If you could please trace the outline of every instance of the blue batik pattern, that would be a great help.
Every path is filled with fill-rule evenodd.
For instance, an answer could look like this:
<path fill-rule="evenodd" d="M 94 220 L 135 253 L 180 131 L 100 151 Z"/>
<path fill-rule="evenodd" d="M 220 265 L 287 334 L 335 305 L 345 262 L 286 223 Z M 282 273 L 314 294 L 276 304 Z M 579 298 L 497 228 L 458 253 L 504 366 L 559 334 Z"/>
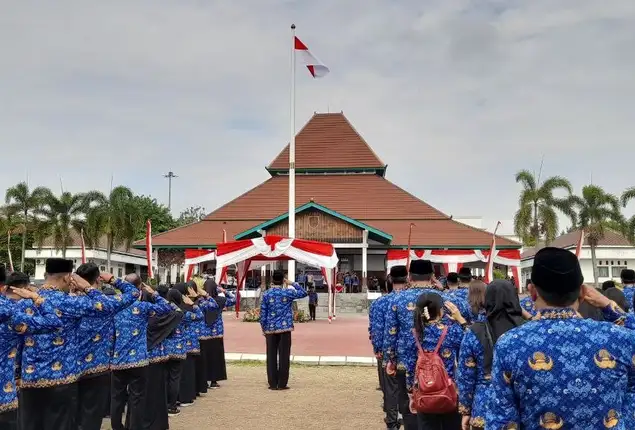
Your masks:
<path fill-rule="evenodd" d="M 149 317 L 163 315 L 169 313 L 173 309 L 169 302 L 162 298 L 158 293 L 154 292 L 152 296 L 154 303 L 146 301 L 137 300 L 130 306 L 120 311 L 115 314 L 115 333 L 114 350 L 111 362 L 111 369 L 118 370 L 142 367 L 149 363 L 147 344 L 147 322 Z"/>
<path fill-rule="evenodd" d="M 101 299 L 105 302 L 113 301 L 114 308 L 112 313 L 101 315 L 97 317 L 83 317 L 80 323 L 78 334 L 79 349 L 78 366 L 82 375 L 89 375 L 103 372 L 109 370 L 114 343 L 114 313 L 118 312 L 132 305 L 139 296 L 139 290 L 131 284 L 117 278 L 114 285 L 122 294 L 111 296 L 104 295 Z"/>
<path fill-rule="evenodd" d="M 213 339 L 212 327 L 207 325 L 204 317 L 203 319 L 196 322 L 196 326 L 195 330 L 198 336 L 199 341 L 204 340 Z M 211 311 L 219 307 L 217 303 L 212 299 L 199 299 L 198 305 L 205 316 L 205 312 Z M 220 314 L 218 318 L 223 318 Z"/>
<path fill-rule="evenodd" d="M 2 296 L 0 296 L 0 323 L 3 323 L 10 318 L 13 313 L 13 305 L 10 300 L 9 300 Z"/>
<path fill-rule="evenodd" d="M 537 313 L 537 311 L 535 307 L 535 302 L 528 296 L 521 299 L 520 302 L 521 307 L 525 310 L 533 317 L 535 317 Z"/>
<path fill-rule="evenodd" d="M 185 340 L 185 345 L 186 353 L 191 354 L 200 354 L 200 344 L 199 339 L 201 323 L 205 326 L 204 315 L 199 306 L 194 305 L 192 311 L 186 313 L 185 317 L 186 321 Z"/>
<path fill-rule="evenodd" d="M 152 352 L 154 353 L 151 358 L 152 359 L 159 360 L 159 356 L 163 360 L 166 355 L 168 359 L 179 360 L 185 360 L 187 355 L 186 348 L 186 337 L 185 335 L 187 327 L 192 317 L 190 312 L 185 312 L 179 324 L 167 338 L 162 342 L 163 350 L 153 348 Z M 181 312 L 180 308 L 178 311 Z"/>
<path fill-rule="evenodd" d="M 0 386 L 2 390 L 0 394 L 0 414 L 18 408 L 18 403 L 16 371 L 19 367 L 21 358 L 20 354 L 21 344 L 23 336 L 57 331 L 63 324 L 60 318 L 56 316 L 54 309 L 46 300 L 38 306 L 30 300 L 20 300 L 10 305 L 13 313 L 7 322 L 0 325 Z"/>
<path fill-rule="evenodd" d="M 485 374 L 484 363 L 484 351 L 482 345 L 474 333 L 469 329 L 465 334 L 460 349 L 456 378 L 456 382 L 459 393 L 459 412 L 465 416 L 470 416 L 470 425 L 477 427 L 485 427 L 486 408 L 490 401 L 491 397 L 491 374 Z"/>
<path fill-rule="evenodd" d="M 623 292 L 629 307 L 629 313 L 635 313 L 633 300 L 635 296 L 635 285 L 624 285 Z"/>
<path fill-rule="evenodd" d="M 539 318 L 504 334 L 496 343 L 492 375 L 492 400 L 486 412 L 486 430 L 516 429 L 537 430 L 542 429 L 587 430 L 608 428 L 630 430 L 635 428 L 635 336 L 632 331 L 613 324 L 580 318 L 575 310 L 566 308 L 541 310 Z"/>
<path fill-rule="evenodd" d="M 264 334 L 271 334 L 291 331 L 294 329 L 292 304 L 294 300 L 303 298 L 307 296 L 306 292 L 299 284 L 294 283 L 292 288 L 284 288 L 277 286 L 272 287 L 264 293 L 261 301 L 260 316 L 260 320 L 261 328 Z"/>
<path fill-rule="evenodd" d="M 45 286 L 39 290 L 39 295 L 46 300 L 53 309 L 55 314 L 61 319 L 63 326 L 55 332 L 41 333 L 25 336 L 23 342 L 22 369 L 22 377 L 21 386 L 27 388 L 37 388 L 68 384 L 76 381 L 81 374 L 81 370 L 77 362 L 80 354 L 78 334 L 81 318 L 85 316 L 98 316 L 112 314 L 115 308 L 115 301 L 103 301 L 104 295 L 96 290 L 89 290 L 85 295 L 71 296 L 61 291 Z M 22 327 L 25 333 L 29 331 L 27 323 Z M 13 329 L 19 333 L 23 332 L 17 326 Z"/>
<path fill-rule="evenodd" d="M 391 303 L 392 297 L 396 293 L 392 292 L 388 294 L 381 296 L 372 303 L 369 310 L 369 335 L 375 356 L 382 353 L 384 332 L 385 315 L 389 305 Z"/>
<path fill-rule="evenodd" d="M 224 335 L 224 326 L 222 312 L 216 320 L 211 328 L 212 330 L 212 339 L 217 338 L 222 338 Z M 224 308 L 225 309 L 229 308 L 235 305 L 236 301 L 235 295 L 230 292 L 226 292 L 226 302 Z"/>

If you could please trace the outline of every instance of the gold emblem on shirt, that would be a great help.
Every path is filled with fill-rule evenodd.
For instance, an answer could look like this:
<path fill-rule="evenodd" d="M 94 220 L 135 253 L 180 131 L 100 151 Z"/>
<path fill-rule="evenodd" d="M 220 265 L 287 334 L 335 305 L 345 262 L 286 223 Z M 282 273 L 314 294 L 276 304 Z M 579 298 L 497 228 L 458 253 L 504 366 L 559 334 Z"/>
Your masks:
<path fill-rule="evenodd" d="M 101 340 L 101 338 L 100 334 L 96 334 L 94 338 L 92 340 L 93 342 L 97 342 Z"/>
<path fill-rule="evenodd" d="M 30 347 L 34 346 L 35 342 L 33 338 L 31 337 L 27 337 L 24 342 L 25 346 Z"/>
<path fill-rule="evenodd" d="M 130 350 L 129 354 L 130 356 L 134 356 L 136 355 L 136 351 L 133 349 L 134 350 Z"/>
<path fill-rule="evenodd" d="M 553 413 L 549 412 L 541 416 L 540 420 L 540 424 L 542 428 L 552 430 L 558 430 L 564 426 L 564 421 L 559 417 Z"/>
<path fill-rule="evenodd" d="M 26 324 L 22 323 L 21 323 L 14 326 L 14 331 L 15 331 L 20 334 L 24 334 L 27 331 L 28 327 Z"/>
<path fill-rule="evenodd" d="M 94 308 L 99 311 L 102 311 L 103 310 L 103 306 L 101 302 L 95 302 L 94 304 Z"/>
<path fill-rule="evenodd" d="M 503 374 L 504 381 L 508 384 L 511 384 L 512 380 L 512 373 L 509 371 L 504 371 Z"/>
<path fill-rule="evenodd" d="M 516 423 L 512 422 L 506 425 L 503 430 L 518 430 L 518 427 Z"/>
<path fill-rule="evenodd" d="M 26 315 L 30 316 L 34 315 L 34 312 L 32 308 L 29 307 L 25 309 L 25 311 Z"/>
<path fill-rule="evenodd" d="M 132 310 L 132 314 L 134 315 L 138 315 L 140 314 L 140 310 L 136 307 L 135 306 Z"/>
<path fill-rule="evenodd" d="M 442 354 L 441 354 L 443 358 L 450 358 L 452 356 L 452 352 L 448 349 L 443 349 Z M 470 359 L 466 360 L 469 361 L 469 360 Z M 467 366 L 467 361 L 466 364 Z"/>
<path fill-rule="evenodd" d="M 25 372 L 28 374 L 31 374 L 35 372 L 35 367 L 33 365 L 29 365 L 25 368 Z"/>
<path fill-rule="evenodd" d="M 618 414 L 616 410 L 610 409 L 612 410 L 609 410 L 606 416 L 603 421 L 605 428 L 610 429 L 608 428 L 613 428 L 617 425 L 619 421 Z"/>
<path fill-rule="evenodd" d="M 177 350 L 178 349 L 182 349 L 182 343 L 181 345 L 180 343 L 176 345 Z"/>
<path fill-rule="evenodd" d="M 16 357 L 17 355 L 17 350 L 18 349 L 14 348 L 9 352 L 8 357 L 10 359 L 12 359 Z"/>
<path fill-rule="evenodd" d="M 594 357 L 594 361 L 597 366 L 601 369 L 612 369 L 616 367 L 616 361 L 614 357 L 606 350 L 602 348 Z"/>
<path fill-rule="evenodd" d="M 397 328 L 395 327 L 391 327 L 389 330 L 389 334 L 391 335 L 395 335 L 397 332 Z"/>
<path fill-rule="evenodd" d="M 471 357 L 467 357 L 465 361 L 465 366 L 469 368 L 473 368 L 476 367 L 476 361 L 473 357 L 469 356 Z"/>
<path fill-rule="evenodd" d="M 414 311 L 416 307 L 415 303 L 411 302 L 409 302 L 406 307 L 408 311 Z"/>
<path fill-rule="evenodd" d="M 59 362 L 55 362 L 51 367 L 52 370 L 55 371 L 60 371 L 62 368 L 63 367 L 61 363 Z"/>
<path fill-rule="evenodd" d="M 139 330 L 138 329 L 134 329 L 132 332 L 133 337 L 134 336 L 137 336 L 139 334 Z"/>
<path fill-rule="evenodd" d="M 62 313 L 59 309 L 55 309 L 54 312 L 57 317 L 62 317 Z"/>
<path fill-rule="evenodd" d="M 541 352 L 534 352 L 533 357 L 528 359 L 528 363 L 531 369 L 535 371 L 548 371 L 552 370 L 554 364 L 552 359 Z"/>
<path fill-rule="evenodd" d="M 60 337 L 56 337 L 53 341 L 53 345 L 58 346 L 60 346 L 64 344 L 65 343 L 64 339 Z"/>
<path fill-rule="evenodd" d="M 397 309 L 397 306 L 396 305 L 392 305 L 392 310 L 394 313 Z"/>
<path fill-rule="evenodd" d="M 10 382 L 8 382 L 4 385 L 3 390 L 6 393 L 10 393 L 14 391 L 14 387 L 12 383 Z"/>
<path fill-rule="evenodd" d="M 92 354 L 88 354 L 85 358 L 85 362 L 89 363 L 93 361 L 93 356 Z"/>

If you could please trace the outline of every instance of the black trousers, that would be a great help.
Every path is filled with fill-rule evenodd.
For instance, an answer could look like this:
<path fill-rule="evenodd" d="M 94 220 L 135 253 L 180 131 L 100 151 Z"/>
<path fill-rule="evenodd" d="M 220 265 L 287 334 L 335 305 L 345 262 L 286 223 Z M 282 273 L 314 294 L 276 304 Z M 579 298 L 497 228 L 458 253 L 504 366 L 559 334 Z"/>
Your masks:
<path fill-rule="evenodd" d="M 18 418 L 21 430 L 75 430 L 77 426 L 77 383 L 69 384 L 45 388 L 24 388 L 20 390 L 19 397 L 20 406 L 18 412 Z"/>
<path fill-rule="evenodd" d="M 178 400 L 182 403 L 192 403 L 196 397 L 196 386 L 195 357 L 188 354 L 186 360 L 182 362 L 182 368 L 179 387 Z"/>
<path fill-rule="evenodd" d="M 207 379 L 206 352 L 201 343 L 200 354 L 194 356 L 195 366 L 195 372 L 196 392 L 198 396 L 203 393 L 207 393 L 208 387 Z"/>
<path fill-rule="evenodd" d="M 81 430 L 100 430 L 105 410 L 107 406 L 110 392 L 110 373 L 98 375 L 82 378 L 78 383 L 78 422 Z"/>
<path fill-rule="evenodd" d="M 270 334 L 266 335 L 267 372 L 269 388 L 286 388 L 289 380 L 291 345 L 291 332 Z"/>
<path fill-rule="evenodd" d="M 113 430 L 124 430 L 124 426 L 122 423 L 122 416 L 126 405 L 128 406 L 129 426 L 129 430 L 143 430 L 143 422 L 146 378 L 147 366 L 143 367 L 113 371 L 111 385 L 111 425 Z"/>
<path fill-rule="evenodd" d="M 382 388 L 384 403 L 383 401 L 383 406 L 385 414 L 385 423 L 388 429 L 399 429 L 400 427 L 398 418 L 399 412 L 399 388 L 396 377 L 388 375 L 385 370 L 380 366 L 380 385 Z"/>
<path fill-rule="evenodd" d="M 418 430 L 419 428 L 417 416 L 411 413 L 409 405 L 409 400 L 406 381 L 405 371 L 397 371 L 396 378 L 398 389 L 398 409 L 403 418 L 404 430 Z"/>
<path fill-rule="evenodd" d="M 421 413 L 417 414 L 417 417 L 419 425 L 419 430 L 461 430 L 461 416 L 458 412 L 454 412 L 445 414 L 425 414 Z"/>
<path fill-rule="evenodd" d="M 311 320 L 315 320 L 316 318 L 316 305 L 314 304 L 309 304 L 309 308 L 310 318 Z"/>
<path fill-rule="evenodd" d="M 168 408 L 171 409 L 176 409 L 178 399 L 183 362 L 182 360 L 169 360 L 166 365 L 167 398 Z"/>
<path fill-rule="evenodd" d="M 144 415 L 144 430 L 165 430 L 169 429 L 168 417 L 167 394 L 166 386 L 167 384 L 167 362 L 155 363 L 148 366 L 145 390 L 146 389 Z"/>
<path fill-rule="evenodd" d="M 18 430 L 17 417 L 17 410 L 12 410 L 4 413 L 0 413 L 0 430 Z"/>

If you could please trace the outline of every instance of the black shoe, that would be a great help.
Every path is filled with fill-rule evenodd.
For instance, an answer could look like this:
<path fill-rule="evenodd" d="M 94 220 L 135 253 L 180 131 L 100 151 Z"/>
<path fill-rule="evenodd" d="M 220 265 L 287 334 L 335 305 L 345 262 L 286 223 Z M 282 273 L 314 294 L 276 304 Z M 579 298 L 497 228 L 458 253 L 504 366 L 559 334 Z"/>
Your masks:
<path fill-rule="evenodd" d="M 287 386 L 284 387 L 280 387 L 277 389 L 281 391 L 288 390 L 291 388 Z"/>
<path fill-rule="evenodd" d="M 274 391 L 279 389 L 276 387 L 268 387 L 269 390 L 274 390 Z"/>
<path fill-rule="evenodd" d="M 216 382 L 211 382 L 209 388 L 212 389 L 219 389 L 220 387 L 220 385 Z"/>
<path fill-rule="evenodd" d="M 168 409 L 168 416 L 172 417 L 177 416 L 182 412 L 177 408 L 172 408 L 174 409 Z"/>

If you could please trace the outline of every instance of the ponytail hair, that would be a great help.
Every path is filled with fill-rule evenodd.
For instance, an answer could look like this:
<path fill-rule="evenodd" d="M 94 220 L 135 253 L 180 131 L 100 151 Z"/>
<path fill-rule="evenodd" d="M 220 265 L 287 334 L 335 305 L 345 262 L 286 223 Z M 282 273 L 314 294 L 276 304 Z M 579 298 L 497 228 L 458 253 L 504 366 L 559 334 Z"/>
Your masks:
<path fill-rule="evenodd" d="M 418 297 L 415 310 L 414 311 L 414 327 L 419 336 L 423 335 L 424 328 L 429 322 L 436 319 L 440 316 L 443 305 L 443 299 L 439 294 L 431 292 L 425 292 Z"/>

